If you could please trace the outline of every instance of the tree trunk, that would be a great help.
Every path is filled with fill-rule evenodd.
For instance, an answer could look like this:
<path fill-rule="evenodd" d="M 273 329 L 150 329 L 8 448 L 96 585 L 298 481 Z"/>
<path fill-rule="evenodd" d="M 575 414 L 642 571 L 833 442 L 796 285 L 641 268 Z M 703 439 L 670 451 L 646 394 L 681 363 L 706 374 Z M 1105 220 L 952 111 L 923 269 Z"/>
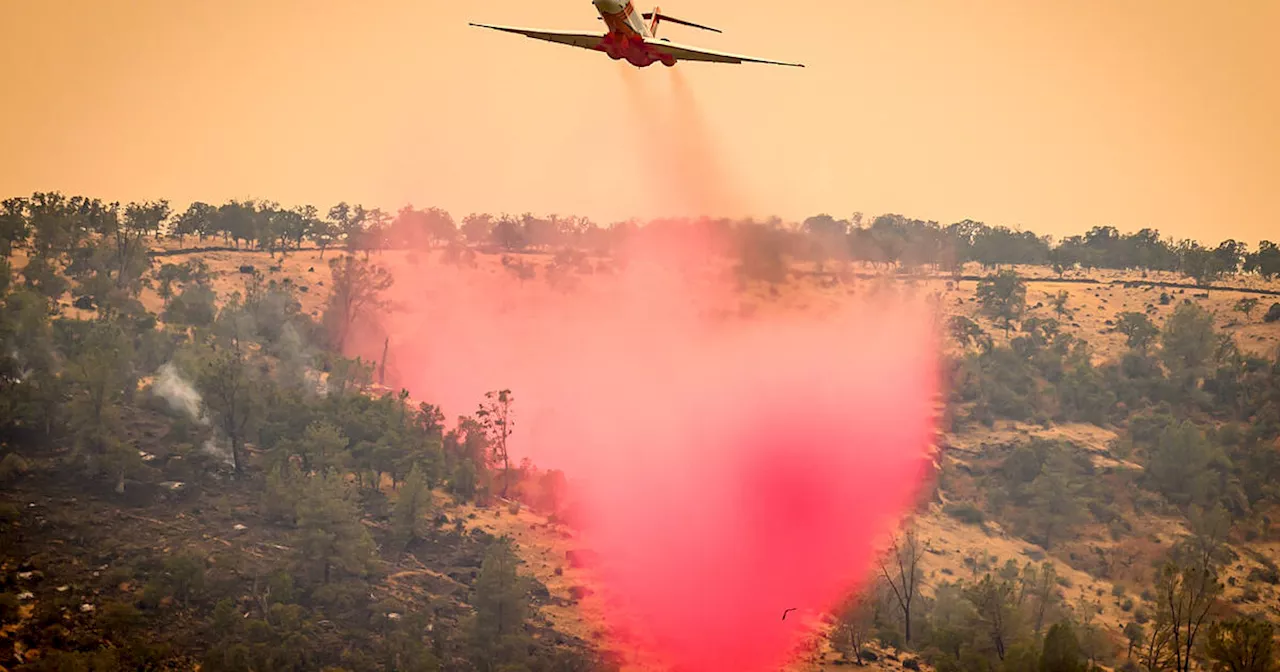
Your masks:
<path fill-rule="evenodd" d="M 904 638 L 907 645 L 911 644 L 911 609 L 909 604 L 905 604 L 903 608 L 904 614 Z"/>
<path fill-rule="evenodd" d="M 381 360 L 379 364 L 379 385 L 385 385 L 385 374 L 386 362 L 389 346 L 389 337 L 384 339 L 384 348 Z"/>
<path fill-rule="evenodd" d="M 510 474 L 509 459 L 505 444 L 505 437 L 503 443 L 503 457 L 504 469 L 502 498 L 507 498 Z"/>

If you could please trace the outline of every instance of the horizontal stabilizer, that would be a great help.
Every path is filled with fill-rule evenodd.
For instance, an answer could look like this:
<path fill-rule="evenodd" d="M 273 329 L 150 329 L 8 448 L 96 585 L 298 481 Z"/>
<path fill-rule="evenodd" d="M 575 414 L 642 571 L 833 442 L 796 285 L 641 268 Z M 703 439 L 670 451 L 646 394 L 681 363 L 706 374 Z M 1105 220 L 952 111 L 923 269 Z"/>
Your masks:
<path fill-rule="evenodd" d="M 656 17 L 655 26 L 659 22 L 667 22 L 701 29 L 718 33 L 723 32 L 718 29 L 678 19 L 659 12 L 646 12 L 642 14 L 643 19 L 650 20 Z"/>

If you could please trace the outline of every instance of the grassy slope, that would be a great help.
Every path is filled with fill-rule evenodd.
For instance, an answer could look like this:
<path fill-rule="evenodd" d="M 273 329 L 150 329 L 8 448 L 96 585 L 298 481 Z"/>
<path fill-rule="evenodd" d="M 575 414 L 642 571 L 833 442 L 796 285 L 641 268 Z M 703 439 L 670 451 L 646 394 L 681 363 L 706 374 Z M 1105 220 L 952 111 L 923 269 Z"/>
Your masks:
<path fill-rule="evenodd" d="M 83 599 L 105 599 L 114 591 L 138 590 L 136 586 L 112 586 L 104 574 L 92 575 L 90 568 L 104 555 L 128 554 L 129 544 L 144 543 L 162 551 L 190 543 L 217 556 L 220 547 L 232 544 L 264 555 L 279 552 L 280 540 L 256 521 L 241 522 L 249 529 L 234 539 L 229 538 L 246 507 L 229 491 L 210 506 L 206 497 L 194 511 L 189 504 L 131 511 L 86 494 L 46 490 L 43 483 L 3 494 L 3 498 L 25 506 L 21 525 L 41 527 L 56 519 L 66 543 L 55 546 L 98 555 L 74 559 L 47 574 L 37 598 L 69 603 Z M 1123 351 L 1124 338 L 1104 324 L 1122 310 L 1142 312 L 1154 304 L 1153 321 L 1159 324 L 1183 298 L 1191 298 L 1215 313 L 1218 328 L 1235 336 L 1243 351 L 1272 355 L 1280 342 L 1280 323 L 1264 325 L 1260 318 L 1274 298 L 1260 295 L 1259 307 L 1249 319 L 1231 308 L 1245 294 L 1227 289 L 1212 289 L 1204 299 L 1198 290 L 1111 283 L 1186 282 L 1182 277 L 1102 271 L 1068 274 L 1067 278 L 1089 278 L 1099 283 L 1056 282 L 1049 268 L 1019 268 L 1028 281 L 1027 301 L 1034 315 L 1053 317 L 1048 297 L 1065 289 L 1073 314 L 1066 329 L 1093 343 L 1099 358 L 1112 358 Z M 512 535 L 526 564 L 524 570 L 547 587 L 549 594 L 535 619 L 570 638 L 611 646 L 595 619 L 604 607 L 603 597 L 592 591 L 591 576 L 567 563 L 564 553 L 575 548 L 572 533 L 526 510 L 515 515 L 501 508 L 456 507 L 438 494 L 449 518 L 463 520 L 468 528 Z M 1132 618 L 1112 594 L 1113 582 L 1096 579 L 1080 569 L 1097 551 L 1126 554 L 1137 571 L 1116 580 L 1137 601 L 1144 573 L 1182 529 L 1179 521 L 1148 515 L 1128 519 L 1135 532 L 1118 544 L 1102 529 L 1086 529 L 1078 540 L 1055 549 L 1052 558 L 1070 584 L 1063 591 L 1069 603 L 1085 598 L 1101 606 L 1099 618 L 1120 641 L 1120 628 Z M 966 560 L 987 555 L 998 565 L 1011 557 L 1021 562 L 1045 557 L 1043 551 L 993 525 L 967 525 L 943 514 L 937 502 L 918 518 L 927 547 L 925 588 L 937 581 L 971 574 Z M 342 252 L 301 250 L 280 261 L 263 252 L 212 251 L 165 256 L 157 261 L 179 263 L 199 256 L 215 274 L 214 287 L 221 298 L 241 288 L 241 265 L 253 265 L 271 279 L 291 282 L 307 290 L 299 296 L 305 313 L 318 315 L 324 300 L 328 258 Z M 1113 431 L 1086 425 L 1064 425 L 1046 429 L 999 422 L 994 429 L 978 429 L 940 436 L 945 463 L 960 466 L 985 459 L 988 447 L 1029 435 L 1066 438 L 1091 451 L 1100 467 L 1120 462 L 1106 448 Z M 752 287 L 743 302 L 756 304 L 757 315 L 774 310 L 812 310 L 838 302 L 869 280 L 833 281 L 810 276 L 791 279 L 778 293 Z M 461 586 L 442 574 L 428 562 L 393 570 L 381 589 L 408 599 L 446 599 Z M 997 338 L 1000 330 L 977 314 L 976 283 L 935 276 L 908 281 L 922 291 L 938 294 L 945 313 L 974 317 Z M 1239 585 L 1228 588 L 1227 599 L 1240 597 L 1244 576 L 1258 564 L 1251 552 L 1280 562 L 1280 543 L 1237 544 L 1241 559 L 1230 572 Z M 633 650 L 618 650 L 626 670 L 656 669 Z M 1261 602 L 1280 618 L 1280 597 L 1274 587 L 1253 585 L 1262 590 Z M 974 496 L 975 483 L 961 476 L 942 497 Z M 798 671 L 830 668 L 830 652 L 792 666 Z M 1247 279 L 1227 285 L 1280 291 L 1280 284 Z M 62 504 L 82 506 L 79 522 L 62 519 Z M 490 272 L 502 272 L 496 255 L 481 255 L 478 262 Z M 142 295 L 149 310 L 158 311 L 163 303 L 151 289 Z M 901 670 L 901 662 L 881 659 L 872 667 Z M 1157 300 L 1163 290 L 1175 299 L 1162 307 Z M 527 254 L 529 260 L 540 265 L 550 257 Z M 163 453 L 162 440 L 156 440 L 151 452 Z M 70 594 L 49 591 L 71 584 Z M 21 536 L 5 545 L 21 549 Z M 19 256 L 12 260 L 18 269 L 26 261 Z"/>

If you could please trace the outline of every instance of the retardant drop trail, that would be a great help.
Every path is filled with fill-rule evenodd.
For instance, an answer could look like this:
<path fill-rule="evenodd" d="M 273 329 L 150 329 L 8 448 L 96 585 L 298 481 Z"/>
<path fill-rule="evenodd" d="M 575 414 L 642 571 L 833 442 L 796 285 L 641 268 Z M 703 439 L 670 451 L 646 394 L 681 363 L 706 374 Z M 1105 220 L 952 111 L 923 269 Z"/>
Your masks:
<path fill-rule="evenodd" d="M 714 275 L 708 279 L 661 264 L 631 263 L 615 275 L 590 275 L 577 291 L 555 291 L 543 280 L 520 282 L 498 268 L 463 269 L 434 262 L 394 267 L 400 310 L 384 317 L 395 358 L 394 383 L 442 406 L 450 416 L 473 412 L 485 391 L 509 387 L 516 395 L 517 424 L 510 446 L 514 459 L 527 457 L 542 468 L 561 468 L 578 485 L 574 495 L 584 503 L 583 538 L 600 560 L 594 570 L 617 607 L 609 617 L 615 632 L 629 632 L 674 669 L 708 672 L 769 670 L 786 661 L 808 628 L 804 615 L 831 608 L 869 574 L 874 550 L 914 501 L 927 465 L 937 374 L 936 343 L 930 309 L 910 298 L 857 301 L 833 315 L 715 319 L 712 308 L 736 305 L 736 287 Z M 382 348 L 381 334 L 369 334 L 364 345 L 372 352 Z M 799 610 L 783 621 L 784 608 Z"/>

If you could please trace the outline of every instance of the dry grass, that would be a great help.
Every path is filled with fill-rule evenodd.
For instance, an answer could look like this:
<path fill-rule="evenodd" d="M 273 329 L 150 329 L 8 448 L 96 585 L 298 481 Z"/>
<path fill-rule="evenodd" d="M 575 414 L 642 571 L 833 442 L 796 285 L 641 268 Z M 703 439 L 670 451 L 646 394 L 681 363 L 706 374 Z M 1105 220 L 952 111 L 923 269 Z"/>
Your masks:
<path fill-rule="evenodd" d="M 1261 316 L 1276 298 L 1259 295 L 1259 306 L 1249 318 L 1232 308 L 1244 294 L 1233 289 L 1198 290 L 1110 283 L 1187 282 L 1175 274 L 1136 274 L 1111 271 L 1066 274 L 1068 278 L 1096 279 L 1097 284 L 1053 282 L 1056 276 L 1048 268 L 1018 268 L 1027 281 L 1030 315 L 1055 318 L 1049 299 L 1060 290 L 1068 293 L 1066 330 L 1091 342 L 1099 359 L 1114 358 L 1124 351 L 1124 338 L 1106 324 L 1122 311 L 1146 312 L 1158 326 L 1184 298 L 1198 303 L 1214 314 L 1217 327 L 1234 336 L 1243 351 L 1272 356 L 1280 345 L 1280 323 L 1262 324 Z M 624 662 L 623 670 L 636 672 L 663 669 L 633 649 L 620 650 L 606 634 L 602 616 L 610 606 L 589 571 L 569 566 L 565 553 L 578 548 L 574 534 L 527 510 L 512 515 L 503 505 L 484 509 L 455 505 L 441 495 L 438 502 L 470 527 L 514 538 L 526 572 L 541 581 L 561 603 L 543 607 L 542 613 L 556 629 L 613 650 Z M 1074 568 L 1063 553 L 1093 548 L 1127 559 L 1128 565 L 1145 570 L 1118 572 L 1127 595 L 1138 602 L 1143 573 L 1185 530 L 1179 521 L 1148 515 L 1130 521 L 1135 533 L 1116 543 L 1102 530 L 1090 530 L 1050 558 L 1066 581 L 1062 594 L 1068 604 L 1093 601 L 1100 609 L 1098 620 L 1116 636 L 1133 615 L 1112 592 L 1114 584 Z M 966 559 L 984 559 L 996 568 L 1010 558 L 1020 563 L 1045 558 L 1043 550 L 1003 532 L 997 525 L 978 526 L 962 524 L 934 507 L 916 519 L 922 536 L 927 542 L 925 591 L 940 581 L 973 576 Z M 197 252 L 158 257 L 156 262 L 179 264 L 198 257 L 209 267 L 220 301 L 243 288 L 242 265 L 253 265 L 269 280 L 288 281 L 307 290 L 299 295 L 304 312 L 318 317 L 325 299 L 329 259 L 342 251 L 301 250 L 278 259 L 263 252 Z M 1035 437 L 1067 439 L 1091 453 L 1098 467 L 1140 468 L 1110 453 L 1108 446 L 1115 432 L 1090 425 L 1070 424 L 1049 428 L 1000 422 L 992 429 L 977 428 L 942 436 L 946 459 L 957 465 L 983 454 L 988 447 Z M 765 316 L 775 311 L 818 311 L 836 307 L 851 294 L 884 285 L 885 279 L 844 279 L 807 275 L 791 278 L 779 288 L 749 287 L 742 297 L 743 313 Z M 978 313 L 975 281 L 954 281 L 946 275 L 888 280 L 892 286 L 935 295 L 944 313 L 975 318 L 999 339 L 1001 331 Z M 1280 562 L 1280 542 L 1238 544 L 1241 559 L 1227 574 L 1238 584 L 1227 589 L 1227 599 L 1241 600 L 1248 572 L 1263 565 L 1251 553 Z M 791 668 L 796 672 L 834 668 L 834 654 L 824 645 Z M 1279 613 L 1280 595 L 1274 586 L 1256 585 L 1259 601 L 1251 606 Z M 1231 287 L 1280 290 L 1280 283 L 1245 278 L 1229 280 Z M 481 255 L 476 259 L 483 271 L 502 273 L 498 255 Z M 163 303 L 153 290 L 145 290 L 142 302 L 158 313 Z M 871 669 L 899 670 L 902 662 L 881 658 Z M 401 262 L 409 253 L 392 251 L 372 258 Z M 521 255 L 539 267 L 551 260 L 545 255 Z M 18 250 L 11 259 L 16 271 L 25 265 L 25 256 Z M 575 602 L 574 590 L 587 588 L 590 593 Z M 1172 296 L 1168 305 L 1159 304 L 1162 291 Z M 80 313 L 68 305 L 63 310 L 72 315 Z M 978 275 L 980 269 L 970 267 L 965 272 Z"/>

